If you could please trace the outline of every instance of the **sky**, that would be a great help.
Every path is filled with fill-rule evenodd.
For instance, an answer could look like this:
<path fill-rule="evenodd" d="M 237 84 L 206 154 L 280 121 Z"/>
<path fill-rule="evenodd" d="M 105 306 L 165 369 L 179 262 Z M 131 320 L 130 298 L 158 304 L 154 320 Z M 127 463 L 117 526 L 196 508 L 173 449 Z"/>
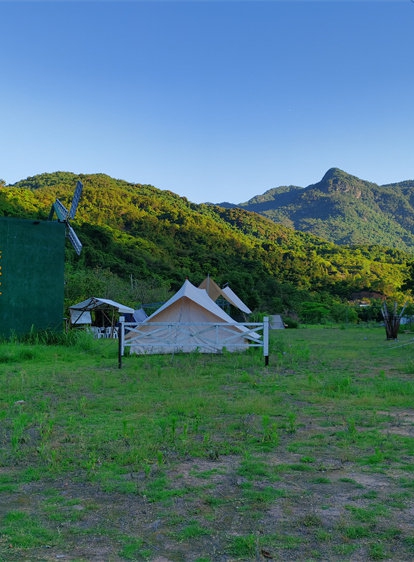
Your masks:
<path fill-rule="evenodd" d="M 115 178 L 170 190 L 196 203 L 229 201 L 238 204 L 279 185 L 305 186 L 318 182 L 329 168 L 335 167 L 380 185 L 414 178 L 414 0 L 239 0 L 116 0 L 0 1 L 0 176 L 8 185 L 43 172 L 105 173 Z"/>

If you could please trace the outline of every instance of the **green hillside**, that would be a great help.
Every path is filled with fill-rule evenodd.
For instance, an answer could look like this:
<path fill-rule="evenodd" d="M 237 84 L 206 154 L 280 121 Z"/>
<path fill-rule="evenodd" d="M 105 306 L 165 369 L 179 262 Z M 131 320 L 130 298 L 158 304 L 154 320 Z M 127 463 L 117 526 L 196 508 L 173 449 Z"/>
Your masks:
<path fill-rule="evenodd" d="M 362 180 L 333 167 L 324 176 L 321 181 L 305 188 L 294 186 L 273 188 L 237 206 L 247 210 L 257 212 L 277 222 L 321 237 L 337 244 L 366 245 L 378 245 L 397 248 L 414 254 L 414 180 L 380 186 L 374 183 Z"/>
<path fill-rule="evenodd" d="M 101 174 L 77 175 L 67 172 L 57 172 L 50 174 L 43 174 L 0 188 L 0 216 L 47 219 L 51 205 L 57 196 L 69 208 L 77 179 L 82 180 L 84 188 L 76 217 L 72 224 L 83 244 L 81 256 L 77 256 L 67 241 L 66 247 L 66 303 L 70 304 L 93 295 L 118 299 L 133 306 L 163 298 L 180 287 L 186 277 L 197 286 L 209 273 L 219 284 L 228 283 L 252 310 L 289 313 L 300 312 L 301 303 L 308 301 L 340 302 L 349 299 L 353 292 L 364 290 L 375 291 L 402 299 L 399 289 L 404 279 L 408 255 L 399 250 L 382 248 L 376 245 L 358 247 L 340 246 L 308 233 L 298 231 L 260 215 L 241 208 L 227 208 L 204 204 L 195 204 L 171 192 L 161 190 L 149 185 L 133 184 Z"/>

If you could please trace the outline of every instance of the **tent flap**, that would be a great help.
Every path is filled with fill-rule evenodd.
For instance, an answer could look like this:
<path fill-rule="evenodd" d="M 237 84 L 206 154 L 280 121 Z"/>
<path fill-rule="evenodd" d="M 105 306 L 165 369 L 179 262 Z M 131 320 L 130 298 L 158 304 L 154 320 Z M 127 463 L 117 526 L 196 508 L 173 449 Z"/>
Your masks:
<path fill-rule="evenodd" d="M 91 313 L 88 311 L 76 310 L 70 309 L 70 318 L 71 324 L 91 324 L 92 320 L 91 317 Z"/>
<path fill-rule="evenodd" d="M 247 307 L 244 303 L 234 292 L 229 286 L 227 286 L 222 289 L 222 292 L 226 299 L 234 306 L 239 309 L 243 312 L 247 314 L 251 314 L 252 311 Z"/>

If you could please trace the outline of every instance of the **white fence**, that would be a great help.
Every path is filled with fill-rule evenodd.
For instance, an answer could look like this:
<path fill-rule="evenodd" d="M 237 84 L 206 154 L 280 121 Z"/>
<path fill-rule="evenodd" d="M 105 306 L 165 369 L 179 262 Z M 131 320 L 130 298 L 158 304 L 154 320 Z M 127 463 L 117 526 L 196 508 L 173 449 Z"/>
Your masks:
<path fill-rule="evenodd" d="M 269 349 L 269 320 L 267 316 L 261 323 L 246 322 L 229 324 L 224 322 L 212 323 L 201 322 L 195 323 L 165 322 L 153 322 L 146 324 L 128 323 L 121 321 L 119 327 L 119 364 L 121 368 L 121 358 L 124 354 L 126 346 L 139 349 L 142 354 L 149 353 L 164 353 L 171 353 L 181 351 L 188 347 L 189 333 L 194 344 L 192 350 L 201 349 L 205 352 L 216 353 L 225 349 L 229 351 L 237 351 L 252 347 L 262 347 L 265 364 L 268 365 Z M 202 342 L 199 346 L 198 342 Z"/>

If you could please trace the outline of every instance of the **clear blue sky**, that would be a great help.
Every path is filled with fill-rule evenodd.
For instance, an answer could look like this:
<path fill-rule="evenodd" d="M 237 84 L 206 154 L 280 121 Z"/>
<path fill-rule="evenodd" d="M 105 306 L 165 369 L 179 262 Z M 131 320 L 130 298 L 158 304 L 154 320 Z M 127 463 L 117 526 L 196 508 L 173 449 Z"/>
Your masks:
<path fill-rule="evenodd" d="M 195 202 L 242 202 L 273 187 L 290 184 L 304 186 L 317 182 L 329 168 L 337 167 L 367 180 L 382 184 L 414 178 L 414 4 L 412 0 L 311 1 L 168 1 L 15 1 L 0 1 L 1 46 L 0 51 L 0 177 L 10 184 L 35 174 L 60 170 L 82 173 L 105 173 L 117 178 L 170 190 Z"/>

